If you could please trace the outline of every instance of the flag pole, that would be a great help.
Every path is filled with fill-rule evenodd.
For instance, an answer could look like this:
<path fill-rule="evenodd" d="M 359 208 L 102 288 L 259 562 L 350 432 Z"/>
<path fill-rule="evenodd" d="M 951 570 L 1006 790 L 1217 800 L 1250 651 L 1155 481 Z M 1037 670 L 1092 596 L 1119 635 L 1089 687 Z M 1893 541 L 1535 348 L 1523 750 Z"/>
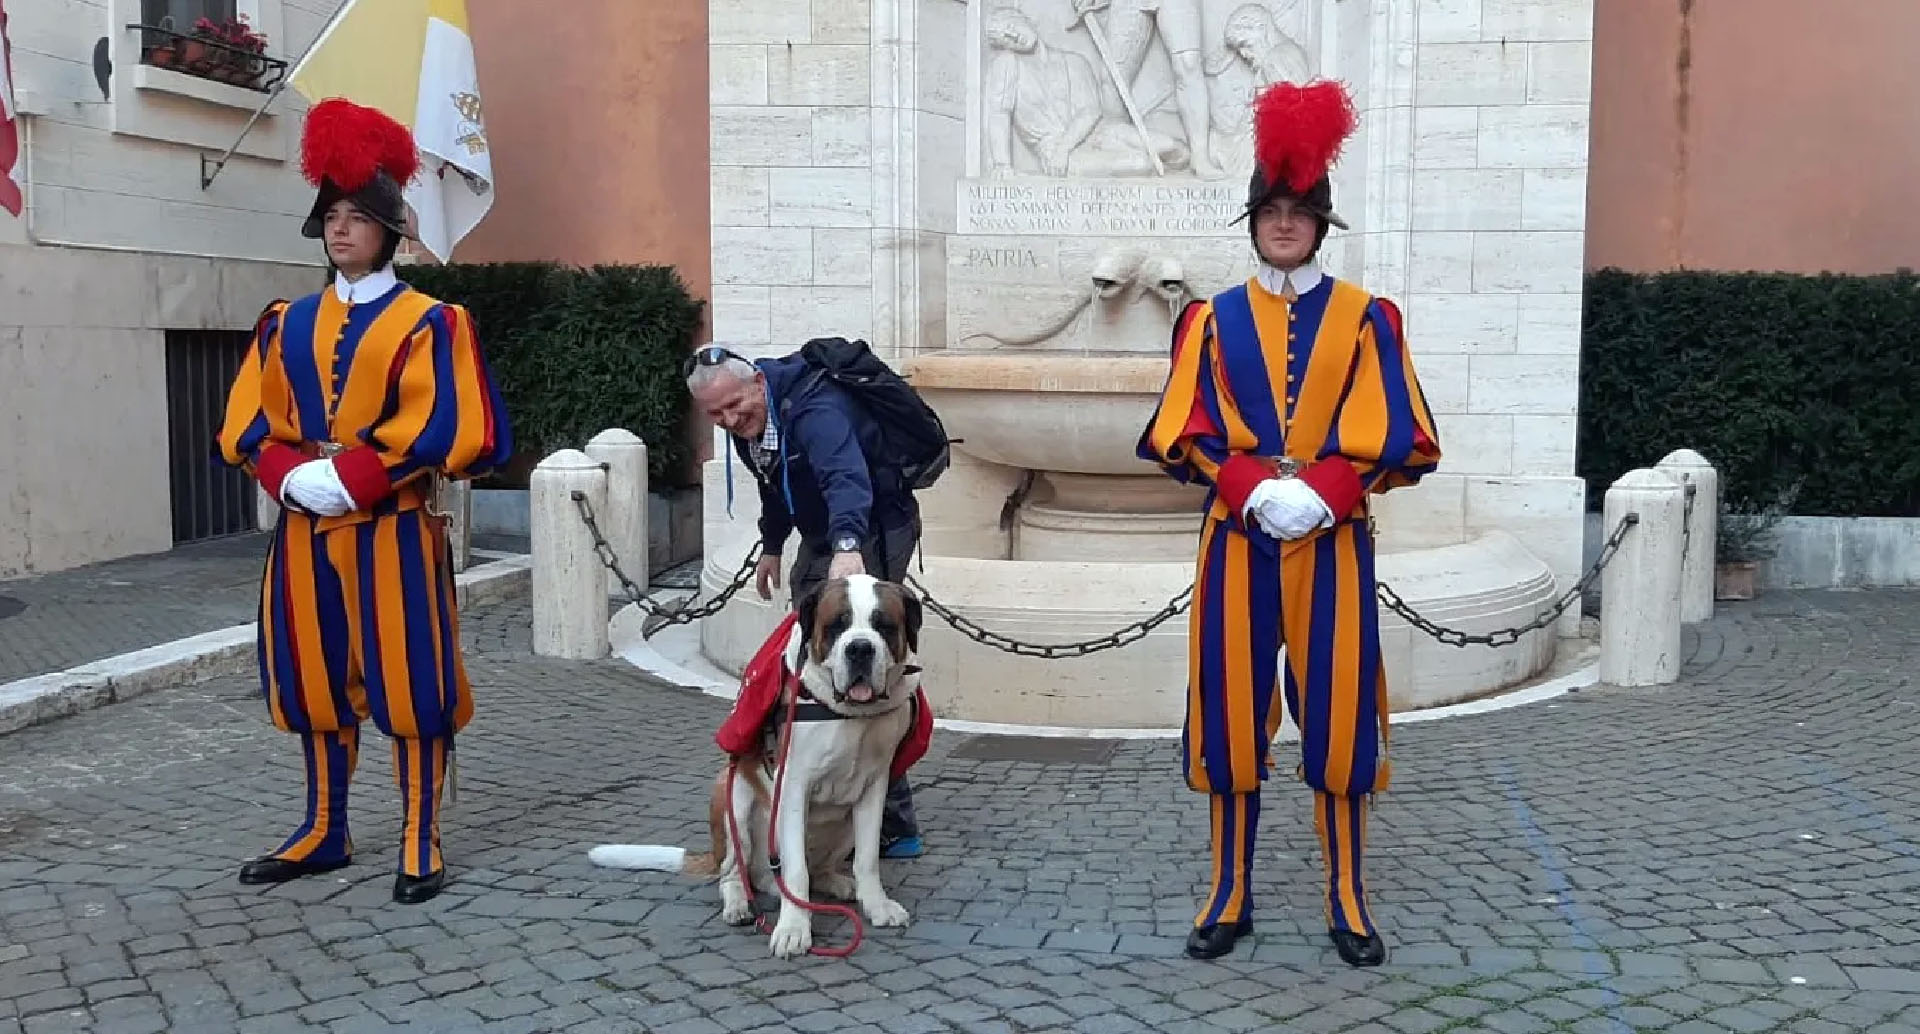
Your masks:
<path fill-rule="evenodd" d="M 201 177 L 201 188 L 204 192 L 225 167 L 259 119 L 299 73 L 310 55 L 328 36 L 340 18 L 356 0 L 342 0 L 320 31 L 299 58 L 275 86 L 259 107 L 254 110 L 236 140 L 217 161 L 210 162 L 204 152 L 200 155 Z"/>
<path fill-rule="evenodd" d="M 201 175 L 201 188 L 204 192 L 209 188 L 214 179 L 225 167 L 258 120 L 284 89 L 285 83 L 284 78 L 281 83 L 276 85 L 267 98 L 252 114 L 234 142 L 218 160 L 210 163 L 205 152 L 200 155 Z"/>

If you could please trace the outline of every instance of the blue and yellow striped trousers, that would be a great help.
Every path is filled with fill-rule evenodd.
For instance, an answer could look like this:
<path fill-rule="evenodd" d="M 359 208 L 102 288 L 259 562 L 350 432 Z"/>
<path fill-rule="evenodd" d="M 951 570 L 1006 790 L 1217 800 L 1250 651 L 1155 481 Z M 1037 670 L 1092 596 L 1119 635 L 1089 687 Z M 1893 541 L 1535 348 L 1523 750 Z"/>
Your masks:
<path fill-rule="evenodd" d="M 306 818 L 273 854 L 286 860 L 341 861 L 353 853 L 347 818 L 348 785 L 357 762 L 359 725 L 367 719 L 394 741 L 395 778 L 402 795 L 405 825 L 399 872 L 418 877 L 440 870 L 439 806 L 454 735 L 470 720 L 474 703 L 460 652 L 455 588 L 448 554 L 424 510 L 412 509 L 336 526 L 287 509 L 272 538 L 263 579 L 257 643 L 263 693 L 275 726 L 303 737 L 307 780 Z"/>
<path fill-rule="evenodd" d="M 1245 534 L 1224 520 L 1209 519 L 1203 534 L 1189 634 L 1189 705 L 1183 740 L 1187 784 L 1211 797 L 1212 887 L 1194 925 L 1231 924 L 1249 915 L 1261 789 L 1272 767 L 1270 744 L 1282 720 L 1280 697 L 1301 733 L 1299 776 L 1315 793 L 1315 821 L 1326 869 L 1325 911 L 1329 928 L 1369 936 L 1375 932 L 1366 902 L 1363 861 L 1370 794 L 1386 784 L 1385 766 L 1379 763 L 1385 688 L 1376 652 L 1353 649 L 1350 640 L 1377 636 L 1372 541 L 1363 517 L 1272 554 L 1254 547 Z M 1282 643 L 1288 647 L 1286 671 L 1279 670 Z"/>

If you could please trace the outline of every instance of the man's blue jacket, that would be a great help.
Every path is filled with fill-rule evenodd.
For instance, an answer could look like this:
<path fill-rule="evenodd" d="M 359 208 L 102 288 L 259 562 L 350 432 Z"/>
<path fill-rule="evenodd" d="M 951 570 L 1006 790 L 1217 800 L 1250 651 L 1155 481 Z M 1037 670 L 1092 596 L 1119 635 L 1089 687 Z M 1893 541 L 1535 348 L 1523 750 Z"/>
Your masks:
<path fill-rule="evenodd" d="M 864 543 L 873 535 L 909 524 L 918 517 L 917 503 L 897 470 L 870 464 L 868 457 L 880 457 L 884 432 L 860 403 L 830 379 L 816 374 L 797 353 L 786 357 L 755 360 L 767 383 L 769 423 L 778 432 L 779 452 L 769 468 L 759 463 L 760 442 L 730 435 L 735 452 L 756 475 L 763 509 L 759 524 L 765 553 L 780 554 L 790 533 L 797 528 L 803 539 L 824 551 L 844 536 Z"/>

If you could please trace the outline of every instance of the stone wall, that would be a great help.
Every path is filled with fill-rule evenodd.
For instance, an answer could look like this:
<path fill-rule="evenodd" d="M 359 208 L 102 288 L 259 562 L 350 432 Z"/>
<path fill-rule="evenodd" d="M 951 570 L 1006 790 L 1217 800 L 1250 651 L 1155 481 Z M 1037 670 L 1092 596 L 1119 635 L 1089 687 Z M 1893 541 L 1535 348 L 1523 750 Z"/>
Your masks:
<path fill-rule="evenodd" d="M 816 335 L 863 337 L 886 356 L 911 351 L 924 339 L 941 338 L 940 237 L 953 226 L 952 192 L 921 188 L 942 174 L 951 182 L 962 159 L 964 69 L 958 46 L 921 46 L 921 40 L 960 40 L 967 7 L 951 0 L 732 0 L 709 5 L 714 338 L 763 351 L 787 350 Z"/>
<path fill-rule="evenodd" d="M 1762 561 L 1757 572 L 1762 589 L 1795 589 L 1920 587 L 1920 518 L 1786 516 L 1772 530 L 1773 555 Z M 1585 522 L 1585 553 L 1588 564 L 1597 558 L 1606 537 L 1602 514 L 1589 513 Z"/>
<path fill-rule="evenodd" d="M 1378 0 L 1330 7 L 1328 49 L 1336 66 L 1352 72 L 1362 108 L 1362 128 L 1335 180 L 1336 199 L 1358 231 L 1336 245 L 1336 265 L 1403 304 L 1414 360 L 1443 437 L 1443 472 L 1411 492 L 1394 493 L 1380 509 L 1387 548 L 1417 548 L 1504 527 L 1551 566 L 1563 590 L 1579 575 L 1584 485 L 1574 477 L 1593 21 L 1593 0 Z M 1577 615 L 1569 613 L 1560 631 L 1576 631 Z"/>
<path fill-rule="evenodd" d="M 0 577 L 55 570 L 123 556 L 167 549 L 172 545 L 165 328 L 246 328 L 268 300 L 314 291 L 322 274 L 312 267 L 65 248 L 0 246 L 0 412 L 8 420 L 0 439 Z"/>

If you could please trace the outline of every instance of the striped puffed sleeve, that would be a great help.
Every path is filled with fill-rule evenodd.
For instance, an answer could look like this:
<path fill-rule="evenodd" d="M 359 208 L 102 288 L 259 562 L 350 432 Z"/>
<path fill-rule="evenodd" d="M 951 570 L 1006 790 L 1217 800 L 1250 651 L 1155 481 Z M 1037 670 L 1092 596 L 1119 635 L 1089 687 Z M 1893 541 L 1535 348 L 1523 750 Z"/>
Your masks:
<path fill-rule="evenodd" d="M 1241 466 L 1252 463 L 1246 452 L 1257 447 L 1257 437 L 1244 421 L 1223 378 L 1216 354 L 1217 338 L 1211 303 L 1194 301 L 1183 311 L 1174 331 L 1172 369 L 1161 398 L 1136 448 L 1137 457 L 1157 464 L 1167 475 L 1183 483 L 1198 483 L 1216 488 L 1237 522 L 1244 511 L 1246 495 L 1254 482 L 1238 476 Z"/>
<path fill-rule="evenodd" d="M 1438 467 L 1441 455 L 1436 425 L 1404 341 L 1400 312 L 1391 302 L 1377 297 L 1369 304 L 1352 373 L 1327 442 L 1320 455 L 1300 476 L 1322 496 L 1335 516 L 1350 515 L 1365 495 L 1413 484 Z"/>
<path fill-rule="evenodd" d="M 308 458 L 296 448 L 269 438 L 269 422 L 262 409 L 262 381 L 267 368 L 280 362 L 280 332 L 288 302 L 278 300 L 267 307 L 256 322 L 249 349 L 230 386 L 222 424 L 215 436 L 215 447 L 220 460 L 229 466 L 241 468 L 253 475 L 277 504 L 281 499 L 281 486 L 290 471 Z"/>
<path fill-rule="evenodd" d="M 397 352 L 389 372 L 386 399 L 380 415 L 362 435 L 363 443 L 334 458 L 342 483 L 360 508 L 372 506 L 414 477 L 433 470 L 455 479 L 478 477 L 505 463 L 513 449 L 511 430 L 500 393 L 483 354 L 469 314 L 462 306 L 440 302 L 432 307 L 414 330 L 406 346 Z"/>
<path fill-rule="evenodd" d="M 1209 303 L 1195 300 L 1182 312 L 1173 333 L 1171 370 L 1160 399 L 1136 447 L 1136 457 L 1154 463 L 1176 481 L 1212 485 L 1230 451 L 1230 428 L 1245 428 L 1229 397 L 1220 391 L 1215 372 L 1212 311 Z"/>

